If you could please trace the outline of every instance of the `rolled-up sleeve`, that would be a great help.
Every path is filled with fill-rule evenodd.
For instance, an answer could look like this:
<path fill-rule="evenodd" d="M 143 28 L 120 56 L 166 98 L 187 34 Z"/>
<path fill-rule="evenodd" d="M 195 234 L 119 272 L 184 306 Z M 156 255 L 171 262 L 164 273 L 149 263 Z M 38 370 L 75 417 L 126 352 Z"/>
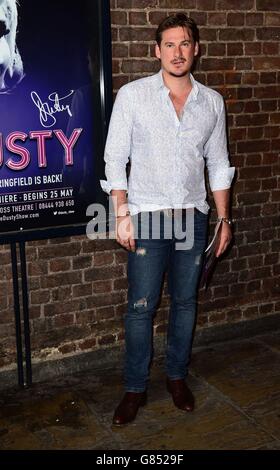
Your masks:
<path fill-rule="evenodd" d="M 131 105 L 131 98 L 128 90 L 128 86 L 124 86 L 119 91 L 116 98 L 113 109 L 110 122 L 105 148 L 104 158 L 105 162 L 105 173 L 107 180 L 100 180 L 101 188 L 109 195 L 112 189 L 127 190 L 127 181 L 126 166 L 130 157 L 131 147 L 132 118 Z"/>
<path fill-rule="evenodd" d="M 212 191 L 221 190 L 230 188 L 235 172 L 235 167 L 230 167 L 227 142 L 226 127 L 225 106 L 222 97 L 219 97 L 217 105 L 217 120 L 215 126 L 211 135 L 204 147 L 204 156 L 206 160 L 206 165 L 208 170 L 210 187 Z"/>

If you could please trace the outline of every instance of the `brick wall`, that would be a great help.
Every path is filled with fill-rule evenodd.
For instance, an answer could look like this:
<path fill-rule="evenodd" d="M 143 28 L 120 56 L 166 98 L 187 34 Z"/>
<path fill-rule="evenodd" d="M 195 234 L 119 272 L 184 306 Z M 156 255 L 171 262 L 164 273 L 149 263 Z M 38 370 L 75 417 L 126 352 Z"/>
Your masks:
<path fill-rule="evenodd" d="M 220 262 L 208 294 L 200 293 L 199 304 L 198 329 L 218 324 L 239 322 L 280 312 L 279 263 L 280 239 L 279 208 L 280 195 L 279 160 L 280 138 L 280 96 L 279 73 L 280 5 L 278 0 L 160 0 L 112 0 L 113 80 L 115 92 L 128 81 L 156 72 L 159 65 L 154 56 L 154 34 L 157 22 L 171 12 L 182 10 L 190 14 L 200 26 L 201 40 L 201 56 L 195 75 L 201 82 L 218 90 L 226 98 L 232 164 L 238 169 L 233 195 L 233 215 L 236 219 L 235 242 L 231 252 Z M 75 354 L 96 348 L 106 348 L 123 341 L 123 316 L 126 304 L 126 252 L 113 241 L 91 241 L 83 237 L 27 243 L 27 254 L 30 294 L 31 338 L 34 359 L 54 358 Z M 0 249 L 0 369 L 15 362 L 15 345 L 10 256 L 8 247 L 3 245 Z M 164 334 L 169 300 L 164 293 L 155 324 L 156 334 Z"/>

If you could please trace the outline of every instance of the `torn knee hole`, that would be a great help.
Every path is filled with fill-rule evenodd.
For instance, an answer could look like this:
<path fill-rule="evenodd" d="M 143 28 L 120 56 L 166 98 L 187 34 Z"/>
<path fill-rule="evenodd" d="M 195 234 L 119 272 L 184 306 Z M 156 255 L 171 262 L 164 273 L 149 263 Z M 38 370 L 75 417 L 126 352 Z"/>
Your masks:
<path fill-rule="evenodd" d="M 136 254 L 139 256 L 145 256 L 146 254 L 146 249 L 144 248 L 139 248 L 136 250 Z"/>
<path fill-rule="evenodd" d="M 197 255 L 195 259 L 195 265 L 200 265 L 201 264 L 202 256 L 203 255 Z"/>
<path fill-rule="evenodd" d="M 147 300 L 146 298 L 142 298 L 140 299 L 136 302 L 134 303 L 134 307 L 135 309 L 141 307 L 145 307 L 146 309 L 147 305 Z"/>

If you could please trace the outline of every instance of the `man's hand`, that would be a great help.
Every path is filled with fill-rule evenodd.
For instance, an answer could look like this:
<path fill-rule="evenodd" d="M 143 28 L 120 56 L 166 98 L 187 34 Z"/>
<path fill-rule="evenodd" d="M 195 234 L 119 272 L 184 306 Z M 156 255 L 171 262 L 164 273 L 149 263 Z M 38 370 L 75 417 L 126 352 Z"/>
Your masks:
<path fill-rule="evenodd" d="M 220 242 L 216 253 L 216 257 L 219 257 L 227 248 L 232 238 L 232 232 L 231 227 L 228 223 L 224 222 L 222 222 L 221 234 L 220 238 Z"/>
<path fill-rule="evenodd" d="M 118 217 L 116 220 L 116 239 L 119 244 L 129 251 L 131 251 L 135 252 L 135 251 L 134 228 L 131 216 L 127 215 L 129 216 Z"/>

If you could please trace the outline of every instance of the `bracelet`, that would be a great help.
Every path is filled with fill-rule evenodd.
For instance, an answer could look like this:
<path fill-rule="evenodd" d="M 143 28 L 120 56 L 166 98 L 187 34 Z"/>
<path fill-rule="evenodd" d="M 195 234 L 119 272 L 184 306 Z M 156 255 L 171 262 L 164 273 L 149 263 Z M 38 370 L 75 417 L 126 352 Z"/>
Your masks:
<path fill-rule="evenodd" d="M 118 215 L 114 217 L 117 219 L 123 217 L 125 217 L 130 216 L 130 212 L 128 209 L 125 214 L 121 215 Z"/>
<path fill-rule="evenodd" d="M 232 225 L 233 222 L 231 221 L 233 220 L 225 217 L 218 217 L 217 220 L 219 222 L 225 222 L 229 225 Z"/>

